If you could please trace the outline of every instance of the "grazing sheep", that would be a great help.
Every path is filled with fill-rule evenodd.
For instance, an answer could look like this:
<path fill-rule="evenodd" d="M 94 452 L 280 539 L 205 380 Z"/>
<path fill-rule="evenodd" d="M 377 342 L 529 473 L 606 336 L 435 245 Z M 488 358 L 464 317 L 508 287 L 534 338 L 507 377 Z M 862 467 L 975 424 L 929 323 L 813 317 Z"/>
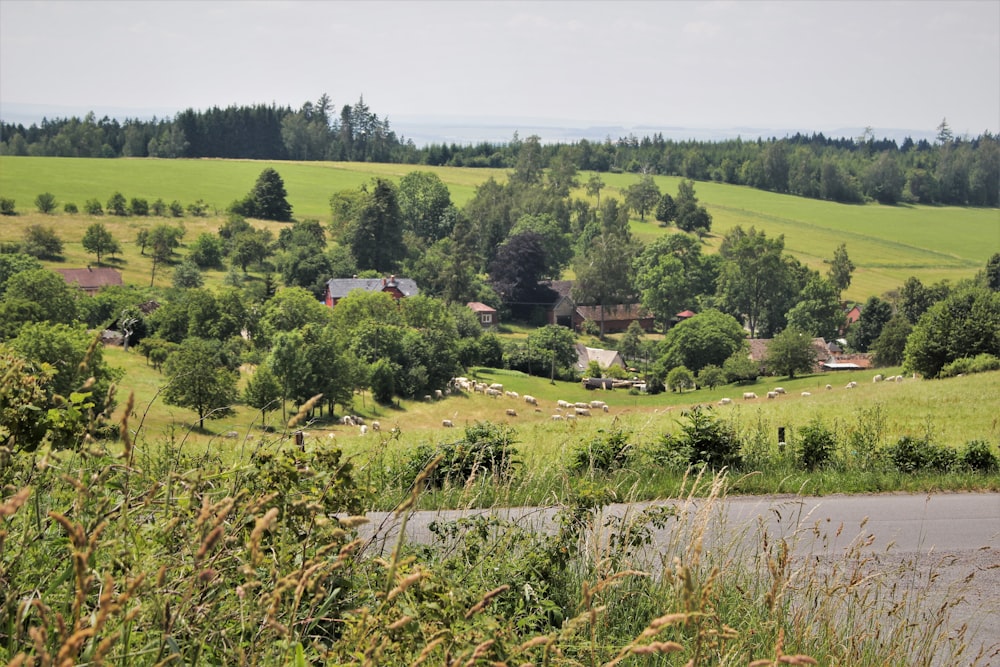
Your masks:
<path fill-rule="evenodd" d="M 606 413 L 609 412 L 609 406 L 605 404 L 604 406 L 603 404 L 601 409 Z"/>
<path fill-rule="evenodd" d="M 759 397 L 753 392 L 744 392 L 743 395 L 743 399 L 745 400 L 749 400 L 756 399 Z"/>
<path fill-rule="evenodd" d="M 375 431 L 380 431 L 380 423 L 377 421 L 373 421 L 371 425 L 372 430 Z"/>
<path fill-rule="evenodd" d="M 594 409 L 601 409 L 606 407 L 606 402 L 598 400 L 594 400 L 589 402 L 589 406 Z"/>
<path fill-rule="evenodd" d="M 807 391 L 800 392 L 802 397 L 807 397 L 811 396 L 811 393 Z"/>
<path fill-rule="evenodd" d="M 718 405 L 727 405 L 732 403 L 732 399 L 725 397 L 721 399 L 720 399 L 718 403 Z"/>
<path fill-rule="evenodd" d="M 228 439 L 237 438 L 240 434 L 236 431 L 229 431 L 225 433 L 223 437 Z"/>
<path fill-rule="evenodd" d="M 776 399 L 778 395 L 779 394 L 775 391 L 768 391 L 766 395 L 768 399 Z"/>
<path fill-rule="evenodd" d="M 832 390 L 832 385 L 830 384 L 826 384 L 825 388 L 827 389 L 825 390 Z"/>
<path fill-rule="evenodd" d="M 356 415 L 352 415 L 352 420 L 353 418 L 355 425 L 360 425 L 365 424 L 365 420 L 361 417 Z"/>
<path fill-rule="evenodd" d="M 897 382 L 898 383 L 903 381 L 903 376 L 901 375 L 897 375 L 895 378 L 895 382 Z"/>
<path fill-rule="evenodd" d="M 449 428 L 453 428 L 454 426 L 453 422 L 452 421 L 448 419 L 444 419 L 443 421 L 442 419 L 442 427 Z"/>
<path fill-rule="evenodd" d="M 360 435 L 363 436 L 367 435 L 368 429 L 369 428 L 365 425 L 361 425 L 360 428 Z"/>
<path fill-rule="evenodd" d="M 506 409 L 506 415 L 512 417 L 516 417 L 517 415 L 516 411 L 513 409 L 510 408 Z"/>
<path fill-rule="evenodd" d="M 496 389 L 490 388 L 486 388 L 486 395 L 496 399 L 501 396 L 501 391 Z"/>
<path fill-rule="evenodd" d="M 857 382 L 855 381 L 850 381 L 845 387 L 847 389 L 857 388 Z"/>
<path fill-rule="evenodd" d="M 529 405 L 537 406 L 537 399 L 534 397 L 530 395 L 526 395 L 522 398 L 526 404 L 531 404 Z"/>
<path fill-rule="evenodd" d="M 439 389 L 434 391 L 434 395 L 436 399 L 441 400 L 439 399 L 443 399 L 443 392 Z"/>
<path fill-rule="evenodd" d="M 573 404 L 573 407 L 585 409 L 590 407 L 589 403 L 583 402 L 578 402 Z"/>
<path fill-rule="evenodd" d="M 555 414 L 551 415 L 551 420 L 558 421 L 563 420 L 563 415 L 559 414 Z"/>
<path fill-rule="evenodd" d="M 875 383 L 882 382 L 884 378 L 882 374 L 878 374 L 873 377 L 873 383 Z"/>
<path fill-rule="evenodd" d="M 566 421 L 567 420 L 574 420 L 576 419 L 576 415 L 574 414 L 569 414 L 565 416 Z"/>
<path fill-rule="evenodd" d="M 424 395 L 424 397 L 423 397 L 425 402 L 432 402 L 432 396 L 430 395 Z"/>
<path fill-rule="evenodd" d="M 575 407 L 575 414 L 578 416 L 591 416 L 590 408 Z"/>
<path fill-rule="evenodd" d="M 344 415 L 340 420 L 340 424 L 346 426 L 356 426 L 357 424 L 353 416 L 349 415 Z"/>
<path fill-rule="evenodd" d="M 786 392 L 784 388 L 782 387 L 776 387 L 773 391 L 777 394 L 785 394 Z"/>
<path fill-rule="evenodd" d="M 489 384 L 489 389 L 493 389 L 501 393 L 504 391 L 504 387 L 502 384 L 498 383 L 494 383 L 490 385 Z"/>
<path fill-rule="evenodd" d="M 564 400 L 558 400 L 556 405 L 560 408 L 567 408 L 571 407 L 571 404 Z"/>

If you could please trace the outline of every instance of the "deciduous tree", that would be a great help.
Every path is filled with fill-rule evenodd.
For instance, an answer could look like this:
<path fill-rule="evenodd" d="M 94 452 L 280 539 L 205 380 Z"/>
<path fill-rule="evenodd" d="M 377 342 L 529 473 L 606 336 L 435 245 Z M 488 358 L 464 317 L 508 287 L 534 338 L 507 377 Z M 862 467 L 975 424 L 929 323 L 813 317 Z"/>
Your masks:
<path fill-rule="evenodd" d="M 227 369 L 221 361 L 221 343 L 191 336 L 167 358 L 164 368 L 169 381 L 163 392 L 165 402 L 170 405 L 192 409 L 198 414 L 198 428 L 203 428 L 204 419 L 216 419 L 232 414 L 237 394 L 238 374 Z"/>
<path fill-rule="evenodd" d="M 848 288 L 851 282 L 853 271 L 856 267 L 849 257 L 847 251 L 845 243 L 841 243 L 835 251 L 833 259 L 830 262 L 830 267 L 828 274 L 830 280 L 840 294 Z"/>
<path fill-rule="evenodd" d="M 816 351 L 812 344 L 812 338 L 809 334 L 790 326 L 777 335 L 768 343 L 766 365 L 768 371 L 794 378 L 796 373 L 807 373 L 812 370 L 816 362 Z"/>
<path fill-rule="evenodd" d="M 121 251 L 121 246 L 107 229 L 103 223 L 97 222 L 88 226 L 82 239 L 82 245 L 88 252 L 96 254 L 97 258 L 97 264 L 101 263 L 102 256 L 109 253 L 113 254 Z"/>

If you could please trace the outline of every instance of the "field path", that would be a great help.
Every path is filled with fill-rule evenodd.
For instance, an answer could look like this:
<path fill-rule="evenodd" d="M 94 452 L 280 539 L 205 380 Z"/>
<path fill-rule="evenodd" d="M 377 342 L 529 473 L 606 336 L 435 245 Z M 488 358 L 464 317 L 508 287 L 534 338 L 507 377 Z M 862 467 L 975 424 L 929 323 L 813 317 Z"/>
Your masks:
<path fill-rule="evenodd" d="M 654 546 L 645 553 L 649 560 L 640 564 L 654 570 L 671 555 L 663 551 L 678 542 L 671 532 L 689 530 L 696 524 L 706 525 L 705 552 L 724 547 L 731 551 L 733 536 L 754 554 L 765 531 L 769 540 L 785 538 L 802 565 L 813 560 L 831 569 L 849 558 L 891 575 L 901 594 L 922 594 L 922 608 L 931 614 L 947 599 L 959 599 L 948 620 L 953 633 L 968 624 L 967 645 L 985 650 L 985 665 L 1000 665 L 1000 493 L 943 493 L 939 494 L 899 494 L 810 497 L 795 496 L 731 497 L 710 502 L 698 499 L 610 505 L 596 525 L 638 513 L 652 506 L 674 506 L 682 520 L 654 533 Z M 407 540 L 424 543 L 432 541 L 431 523 L 490 513 L 538 531 L 552 531 L 557 507 L 536 507 L 477 510 L 422 511 L 411 514 L 406 525 Z M 362 536 L 372 538 L 372 547 L 390 553 L 399 536 L 399 519 L 389 512 L 368 513 L 371 523 L 362 529 Z M 603 540 L 608 536 L 599 528 L 588 540 Z"/>

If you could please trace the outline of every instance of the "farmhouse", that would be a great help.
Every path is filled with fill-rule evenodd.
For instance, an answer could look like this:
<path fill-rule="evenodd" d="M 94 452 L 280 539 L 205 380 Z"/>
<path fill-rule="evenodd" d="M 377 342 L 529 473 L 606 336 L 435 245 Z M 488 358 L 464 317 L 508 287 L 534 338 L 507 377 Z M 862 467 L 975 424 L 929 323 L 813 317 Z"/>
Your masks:
<path fill-rule="evenodd" d="M 587 347 L 580 343 L 575 344 L 577 355 L 577 370 L 585 373 L 591 361 L 596 361 L 602 369 L 607 369 L 613 366 L 625 367 L 624 361 L 618 351 Z"/>
<path fill-rule="evenodd" d="M 480 302 L 470 302 L 465 305 L 475 313 L 480 324 L 484 328 L 491 328 L 499 325 L 498 312 L 493 308 Z"/>
<path fill-rule="evenodd" d="M 102 288 L 106 286 L 123 286 L 122 274 L 114 268 L 93 268 L 89 266 L 85 268 L 67 269 L 55 269 L 55 272 L 59 273 L 69 285 L 75 286 L 89 296 L 93 296 Z"/>
<path fill-rule="evenodd" d="M 324 297 L 324 301 L 328 307 L 334 307 L 338 301 L 355 290 L 362 290 L 370 292 L 385 292 L 391 295 L 396 300 L 418 294 L 419 290 L 413 279 L 399 278 L 393 275 L 387 278 L 343 279 L 332 279 L 327 282 Z"/>
<path fill-rule="evenodd" d="M 639 304 L 622 304 L 602 307 L 598 306 L 580 306 L 576 307 L 576 313 L 581 324 L 588 321 L 594 322 L 600 327 L 603 321 L 603 332 L 608 333 L 624 332 L 633 321 L 638 322 L 644 331 L 649 332 L 653 330 L 654 324 L 654 316 Z"/>
<path fill-rule="evenodd" d="M 767 356 L 767 350 L 771 339 L 748 339 L 750 353 L 750 357 L 753 361 L 757 362 L 762 373 L 766 373 L 766 368 L 765 364 Z M 820 337 L 812 339 L 812 344 L 816 353 L 816 359 L 814 369 L 818 372 L 824 370 L 825 364 L 834 360 L 833 356 L 830 352 L 824 338 Z"/>

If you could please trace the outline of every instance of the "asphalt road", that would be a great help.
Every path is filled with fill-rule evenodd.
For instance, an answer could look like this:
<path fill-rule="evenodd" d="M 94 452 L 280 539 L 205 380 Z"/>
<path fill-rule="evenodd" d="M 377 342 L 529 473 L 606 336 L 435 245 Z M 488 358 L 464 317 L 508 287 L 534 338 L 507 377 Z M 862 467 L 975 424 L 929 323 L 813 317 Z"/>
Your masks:
<path fill-rule="evenodd" d="M 940 494 L 899 494 L 811 497 L 792 496 L 730 497 L 712 502 L 695 500 L 608 506 L 597 525 L 634 515 L 652 506 L 665 505 L 675 507 L 681 519 L 654 533 L 654 547 L 647 551 L 648 561 L 637 564 L 654 570 L 666 561 L 665 552 L 691 537 L 694 526 L 707 526 L 703 541 L 705 553 L 731 552 L 734 540 L 745 543 L 752 554 L 765 533 L 771 543 L 780 538 L 787 540 L 798 563 L 821 563 L 820 567 L 835 568 L 848 560 L 873 567 L 899 581 L 901 591 L 922 590 L 923 605 L 929 614 L 947 599 L 960 599 L 948 616 L 949 631 L 956 634 L 964 623 L 969 627 L 964 643 L 974 648 L 968 662 L 980 647 L 986 657 L 976 664 L 1000 667 L 1000 493 L 944 493 Z M 491 512 L 542 532 L 552 530 L 556 507 L 428 512 L 415 512 L 406 522 L 407 541 L 430 542 L 430 522 Z M 374 548 L 389 552 L 398 538 L 399 519 L 391 513 L 371 513 L 361 535 L 372 538 Z M 597 542 L 603 539 L 599 529 L 589 539 Z"/>

